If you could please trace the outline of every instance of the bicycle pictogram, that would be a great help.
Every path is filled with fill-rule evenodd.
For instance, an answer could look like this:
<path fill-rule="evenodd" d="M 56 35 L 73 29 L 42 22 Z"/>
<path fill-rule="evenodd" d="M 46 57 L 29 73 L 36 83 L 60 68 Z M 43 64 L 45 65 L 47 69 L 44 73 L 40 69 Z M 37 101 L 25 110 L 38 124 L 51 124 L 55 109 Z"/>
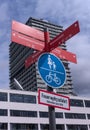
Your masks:
<path fill-rule="evenodd" d="M 50 71 L 48 75 L 46 75 L 46 80 L 49 84 L 50 83 L 53 81 L 58 85 L 62 84 L 61 83 L 60 77 L 59 79 L 56 75 L 56 73 L 52 74 Z"/>

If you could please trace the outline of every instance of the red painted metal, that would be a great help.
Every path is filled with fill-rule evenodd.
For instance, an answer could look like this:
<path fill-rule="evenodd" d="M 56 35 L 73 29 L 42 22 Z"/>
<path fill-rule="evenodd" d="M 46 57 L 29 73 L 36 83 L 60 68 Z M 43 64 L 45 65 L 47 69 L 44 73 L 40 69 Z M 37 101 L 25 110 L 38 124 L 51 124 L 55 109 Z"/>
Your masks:
<path fill-rule="evenodd" d="M 38 57 L 45 51 L 39 51 L 34 53 L 25 60 L 25 68 L 27 68 L 38 60 Z"/>
<path fill-rule="evenodd" d="M 19 32 L 23 34 L 34 38 L 39 40 L 44 41 L 44 32 L 41 31 L 37 29 L 26 25 L 16 21 L 12 21 L 12 30 L 15 30 L 13 31 Z"/>
<path fill-rule="evenodd" d="M 49 42 L 50 46 L 50 51 L 51 51 L 66 41 L 72 37 L 80 31 L 79 26 L 79 24 L 77 20 L 76 22 L 72 24 L 72 25 L 62 32 L 52 40 Z"/>
<path fill-rule="evenodd" d="M 54 54 L 61 59 L 64 59 L 73 63 L 77 63 L 76 55 L 72 53 L 65 50 L 62 50 L 62 49 L 58 47 L 58 48 L 55 49 L 50 52 Z M 25 60 L 25 68 L 28 68 L 29 66 L 37 61 L 39 56 L 46 51 L 44 49 L 43 51 L 39 51 L 34 53 Z"/>
<path fill-rule="evenodd" d="M 15 42 L 22 45 L 26 46 L 30 48 L 32 48 L 36 50 L 38 50 L 38 51 L 34 53 L 26 59 L 25 63 L 25 67 L 27 68 L 32 64 L 37 61 L 38 57 L 44 52 L 50 52 L 54 54 L 60 58 L 60 59 L 64 59 L 74 63 L 77 63 L 76 56 L 76 55 L 72 53 L 65 50 L 62 50 L 62 49 L 58 47 L 60 45 L 69 39 L 80 31 L 79 26 L 79 25 L 78 21 L 77 21 L 65 30 L 62 32 L 52 40 L 50 41 L 49 33 L 48 30 L 44 30 L 44 32 L 43 32 L 39 30 L 23 24 L 15 21 L 13 21 L 12 24 L 12 36 L 11 38 L 12 42 Z M 38 52 L 39 51 L 41 52 Z"/>
<path fill-rule="evenodd" d="M 43 51 L 38 52 L 34 53 L 25 60 L 25 68 L 28 68 L 29 66 L 37 61 L 39 56 L 43 53 L 47 51 L 49 51 L 49 46 L 48 42 L 50 41 L 50 38 L 48 30 L 45 29 L 44 32 L 45 44 L 44 42 L 45 46 L 43 50 Z"/>
<path fill-rule="evenodd" d="M 50 52 L 50 48 L 48 42 L 49 44 L 50 38 L 49 32 L 47 27 L 46 29 L 45 27 L 44 32 L 45 44 L 44 50 L 47 52 Z"/>
<path fill-rule="evenodd" d="M 44 47 L 44 42 L 40 41 L 35 39 L 22 34 L 14 31 L 12 31 L 12 35 L 11 38 L 12 42 L 15 42 L 22 45 L 26 46 L 30 48 L 32 48 L 36 50 L 42 51 Z"/>
<path fill-rule="evenodd" d="M 71 62 L 76 63 L 77 63 L 76 55 L 72 53 L 65 50 L 62 50 L 62 49 L 58 47 L 59 48 L 56 48 L 50 52 L 54 54 L 61 59 L 64 59 Z"/>

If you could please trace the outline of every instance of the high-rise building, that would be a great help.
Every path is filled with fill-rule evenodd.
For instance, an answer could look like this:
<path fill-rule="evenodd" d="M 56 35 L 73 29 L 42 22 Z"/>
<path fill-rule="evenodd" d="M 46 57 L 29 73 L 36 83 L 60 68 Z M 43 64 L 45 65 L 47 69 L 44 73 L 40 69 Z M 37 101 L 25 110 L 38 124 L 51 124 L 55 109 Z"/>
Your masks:
<path fill-rule="evenodd" d="M 37 67 L 37 62 L 33 64 L 27 69 L 25 67 L 25 61 L 28 56 L 32 55 L 32 54 L 35 50 L 31 48 L 26 47 L 12 42 L 10 45 L 9 52 L 10 66 L 9 70 L 10 78 L 10 88 L 12 89 L 16 89 L 16 87 L 14 83 L 14 79 L 17 79 L 22 86 L 24 90 L 29 91 L 37 91 L 38 88 L 45 89 L 47 88 L 46 84 L 44 83 L 39 75 Z M 27 22 L 26 23 L 27 26 L 33 26 L 31 27 L 36 28 L 42 31 L 44 31 L 44 28 L 48 28 L 49 30 L 50 35 L 50 39 L 52 39 L 61 32 L 63 31 L 63 27 L 58 25 L 56 25 L 45 20 L 41 19 L 39 19 L 29 18 Z M 69 62 L 65 60 L 62 60 L 63 63 L 65 67 L 66 71 L 66 81 L 63 87 L 56 90 L 58 93 L 69 94 L 73 95 L 72 79 L 70 70 L 69 66 Z M 65 50 L 66 50 L 66 45 L 64 42 L 60 47 Z"/>

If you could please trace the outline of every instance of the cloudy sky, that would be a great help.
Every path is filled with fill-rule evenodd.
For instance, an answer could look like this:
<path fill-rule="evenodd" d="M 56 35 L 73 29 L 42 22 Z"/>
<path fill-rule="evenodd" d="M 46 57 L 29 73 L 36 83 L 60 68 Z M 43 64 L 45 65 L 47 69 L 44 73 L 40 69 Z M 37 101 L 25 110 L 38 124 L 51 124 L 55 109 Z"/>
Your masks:
<path fill-rule="evenodd" d="M 8 89 L 9 83 L 9 45 L 11 41 L 11 23 L 13 19 L 22 23 L 25 23 L 28 19 L 30 17 L 39 18 L 37 19 L 41 18 L 45 19 L 51 22 L 56 24 L 61 25 L 65 28 L 64 29 L 71 25 L 73 23 L 77 20 L 79 21 L 80 27 L 80 33 L 79 33 L 69 40 L 68 40 L 66 44 L 67 44 L 68 51 L 70 51 L 76 54 L 78 63 L 76 64 L 70 63 L 71 70 L 72 74 L 73 83 L 74 85 L 74 89 L 80 97 L 81 96 L 90 97 L 90 60 L 89 62 L 90 54 L 90 0 L 55 0 L 57 1 L 53 0 L 4 0 L 1 2 L 0 0 L 0 89 Z"/>

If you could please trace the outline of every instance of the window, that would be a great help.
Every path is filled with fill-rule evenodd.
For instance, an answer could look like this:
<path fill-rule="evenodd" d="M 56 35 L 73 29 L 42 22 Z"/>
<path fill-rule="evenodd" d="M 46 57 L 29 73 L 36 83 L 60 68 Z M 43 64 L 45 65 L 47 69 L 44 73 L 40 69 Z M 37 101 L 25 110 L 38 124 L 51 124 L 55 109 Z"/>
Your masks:
<path fill-rule="evenodd" d="M 7 116 L 7 109 L 0 109 L 0 116 Z"/>
<path fill-rule="evenodd" d="M 0 101 L 7 101 L 7 93 L 0 92 Z"/>
<path fill-rule="evenodd" d="M 90 100 L 85 100 L 85 105 L 86 107 L 90 107 Z"/>
<path fill-rule="evenodd" d="M 39 116 L 43 118 L 48 118 L 48 112 L 39 112 Z"/>
<path fill-rule="evenodd" d="M 0 123 L 0 130 L 7 130 L 7 123 Z"/>
<path fill-rule="evenodd" d="M 86 119 L 86 115 L 84 114 L 72 113 L 65 113 L 65 118 L 69 119 L 73 119 L 71 118 L 76 119 Z"/>
<path fill-rule="evenodd" d="M 40 124 L 41 130 L 49 130 L 49 125 L 47 124 Z"/>
<path fill-rule="evenodd" d="M 90 119 L 90 114 L 87 114 L 88 119 Z"/>
<path fill-rule="evenodd" d="M 70 100 L 70 106 L 75 106 L 80 107 L 84 107 L 83 100 L 71 99 Z"/>
<path fill-rule="evenodd" d="M 37 112 L 35 111 L 28 111 L 16 110 L 10 110 L 10 116 L 25 117 L 37 117 Z"/>
<path fill-rule="evenodd" d="M 88 130 L 88 129 L 87 125 L 67 125 L 67 129 L 70 130 Z"/>
<path fill-rule="evenodd" d="M 41 130 L 49 130 L 49 125 L 47 124 L 40 124 Z M 60 124 L 62 125 L 57 124 L 56 127 L 57 130 L 65 130 L 64 125 Z"/>
<path fill-rule="evenodd" d="M 16 94 L 12 94 L 11 92 L 10 96 L 10 100 L 11 102 L 15 102 L 28 103 L 36 103 L 36 96 L 30 95 Z"/>
<path fill-rule="evenodd" d="M 24 103 L 36 103 L 36 96 L 30 95 L 24 95 Z"/>
<path fill-rule="evenodd" d="M 39 112 L 39 116 L 43 118 L 48 118 L 49 117 L 48 112 Z M 55 112 L 55 117 L 58 118 L 63 118 L 63 113 L 59 112 Z"/>
<path fill-rule="evenodd" d="M 65 130 L 65 129 L 64 125 L 57 124 L 56 127 L 57 130 Z"/>
<path fill-rule="evenodd" d="M 15 123 L 11 123 L 11 130 L 38 130 L 38 124 L 27 124 L 23 123 L 25 124 Z"/>
<path fill-rule="evenodd" d="M 55 114 L 56 118 L 63 118 L 63 113 L 59 112 L 56 112 Z"/>

